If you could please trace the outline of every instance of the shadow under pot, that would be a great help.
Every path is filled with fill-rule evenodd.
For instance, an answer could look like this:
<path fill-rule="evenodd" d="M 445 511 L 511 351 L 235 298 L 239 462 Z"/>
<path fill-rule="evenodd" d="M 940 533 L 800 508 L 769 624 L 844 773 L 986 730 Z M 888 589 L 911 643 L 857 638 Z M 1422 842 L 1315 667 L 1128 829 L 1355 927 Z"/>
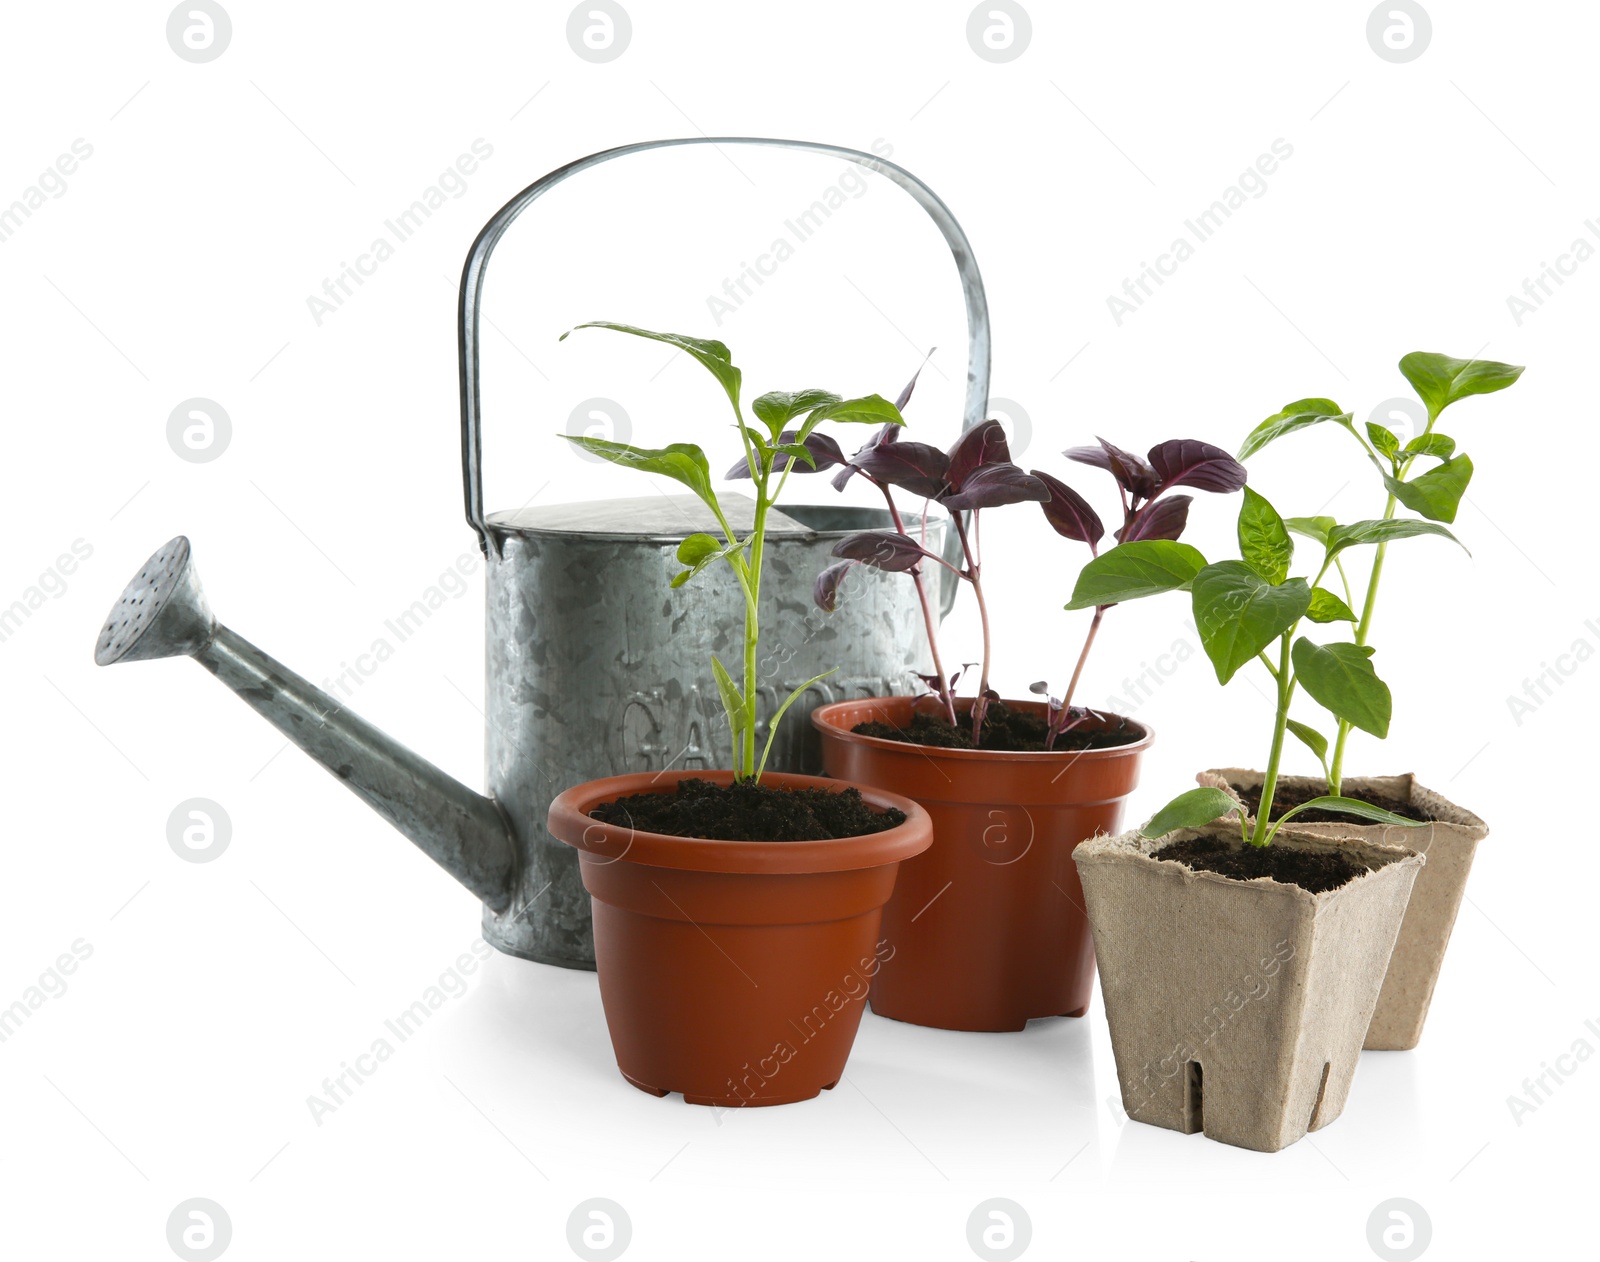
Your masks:
<path fill-rule="evenodd" d="M 1033 1018 L 1084 1015 L 1092 994 L 1095 952 L 1072 848 L 1087 837 L 1119 829 L 1125 798 L 1137 786 L 1141 760 L 1154 736 L 1148 727 L 1108 715 L 1103 726 L 1126 725 L 1134 739 L 1124 744 L 1100 749 L 1017 752 L 933 747 L 856 733 L 855 726 L 872 721 L 909 729 L 920 699 L 892 696 L 837 703 L 815 709 L 811 719 L 821 734 L 824 769 L 829 776 L 894 792 L 918 802 L 932 819 L 933 845 L 904 866 L 883 916 L 883 936 L 894 950 L 873 981 L 870 1002 L 876 1014 L 924 1026 L 965 1031 L 1019 1031 Z M 1043 701 L 1006 701 L 1010 711 L 1044 715 Z"/>
<path fill-rule="evenodd" d="M 1335 1120 L 1342 1112 L 1408 899 L 1424 858 L 1413 850 L 1373 843 L 1322 839 L 1285 827 L 1268 849 L 1343 855 L 1357 874 L 1322 893 L 1265 876 L 1244 880 L 1153 854 L 1170 844 L 1197 840 L 1224 854 L 1245 850 L 1235 817 L 1232 822 L 1148 839 L 1136 832 L 1088 840 L 1076 849 L 1094 935 L 1105 1006 L 1125 1111 L 1130 1119 L 1263 1152 L 1277 1151 Z"/>
<path fill-rule="evenodd" d="M 1367 1050 L 1411 1050 L 1420 1040 L 1478 844 L 1490 833 L 1487 824 L 1474 814 L 1421 785 L 1410 775 L 1343 779 L 1342 792 L 1396 811 L 1412 810 L 1430 821 L 1425 828 L 1363 823 L 1354 818 L 1308 823 L 1299 815 L 1292 821 L 1296 830 L 1317 836 L 1404 845 L 1425 854 L 1427 863 L 1416 880 L 1364 1045 Z M 1260 771 L 1228 768 L 1201 772 L 1196 778 L 1199 784 L 1226 789 L 1249 803 L 1258 802 L 1263 776 Z M 1319 777 L 1279 776 L 1274 811 L 1326 793 L 1326 782 Z"/>
<path fill-rule="evenodd" d="M 784 1104 L 808 1099 L 837 1084 L 852 1046 L 870 982 L 882 961 L 880 918 L 902 860 L 922 852 L 931 841 L 931 823 L 917 804 L 883 791 L 815 777 L 768 772 L 760 782 L 765 788 L 838 790 L 856 787 L 872 811 L 900 810 L 905 822 L 873 834 L 824 840 L 728 841 L 641 831 L 593 819 L 594 808 L 633 794 L 678 792 L 678 783 L 655 772 L 611 777 L 580 784 L 558 795 L 549 808 L 549 832 L 578 852 L 582 880 L 592 900 L 595 952 L 601 997 L 618 1066 L 629 1083 L 656 1096 L 678 1091 L 689 1103 L 727 1107 Z M 732 772 L 714 771 L 680 777 L 724 786 L 733 782 Z"/>

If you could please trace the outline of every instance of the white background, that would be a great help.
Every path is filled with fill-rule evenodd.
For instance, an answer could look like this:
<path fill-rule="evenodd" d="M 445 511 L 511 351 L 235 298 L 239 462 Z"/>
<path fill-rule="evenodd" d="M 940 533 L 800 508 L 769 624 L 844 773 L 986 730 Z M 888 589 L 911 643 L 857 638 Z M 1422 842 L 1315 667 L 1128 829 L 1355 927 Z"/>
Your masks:
<path fill-rule="evenodd" d="M 1366 4 L 1032 5 L 1028 47 L 1002 65 L 974 53 L 965 3 L 761 5 L 630 0 L 631 43 L 609 64 L 578 57 L 559 5 L 358 6 L 231 0 L 232 43 L 206 65 L 171 51 L 162 4 L 11 5 L 0 50 L 0 206 L 82 138 L 94 152 L 0 247 L 6 448 L 0 605 L 52 590 L 0 647 L 6 706 L 0 1004 L 11 1003 L 79 939 L 93 953 L 0 1049 L 0 1232 L 8 1258 L 168 1258 L 167 1215 L 191 1196 L 222 1204 L 234 1227 L 227 1258 L 567 1257 L 567 1215 L 590 1196 L 618 1201 L 634 1224 L 628 1258 L 970 1258 L 965 1222 L 979 1201 L 1008 1197 L 1032 1218 L 1031 1257 L 1368 1258 L 1367 1216 L 1389 1197 L 1417 1201 L 1434 1224 L 1429 1257 L 1593 1257 L 1593 1131 L 1600 1065 L 1589 1060 L 1519 1126 L 1506 1101 L 1580 1038 L 1599 1049 L 1587 788 L 1599 665 L 1584 662 L 1520 723 L 1506 700 L 1580 640 L 1600 646 L 1592 557 L 1593 355 L 1600 263 L 1586 262 L 1520 323 L 1506 301 L 1600 216 L 1594 157 L 1596 13 L 1579 5 L 1436 3 L 1424 54 L 1396 65 L 1368 45 Z M 1360 417 L 1406 389 L 1394 363 L 1414 348 L 1528 364 L 1522 383 L 1445 415 L 1479 470 L 1455 527 L 1473 554 L 1427 539 L 1394 548 L 1374 640 L 1396 700 L 1392 738 L 1353 741 L 1349 771 L 1410 771 L 1491 821 L 1420 1049 L 1365 1057 L 1342 1119 L 1271 1157 L 1122 1121 L 1102 1009 L 1007 1036 L 932 1032 L 867 1016 L 841 1088 L 804 1105 L 725 1116 L 635 1092 L 615 1073 L 593 978 L 497 956 L 338 1111 L 314 1122 L 306 1102 L 476 940 L 477 903 L 200 671 L 177 660 L 99 671 L 90 656 L 100 619 L 149 552 L 186 532 L 220 617 L 317 682 L 335 676 L 447 570 L 470 570 L 466 589 L 359 685 L 355 707 L 469 783 L 481 784 L 481 568 L 459 508 L 453 285 L 475 230 L 515 191 L 555 166 L 614 143 L 703 131 L 883 145 L 942 194 L 966 227 L 987 280 L 995 330 L 994 393 L 1023 407 L 1033 431 L 1022 462 L 1068 475 L 1108 513 L 1114 496 L 1056 453 L 1100 433 L 1138 451 L 1165 437 L 1198 436 L 1229 447 L 1289 398 L 1328 394 Z M 958 427 L 963 331 L 955 271 L 919 210 L 878 179 L 720 326 L 705 300 L 843 172 L 827 160 L 705 150 L 623 162 L 573 181 L 529 212 L 495 262 L 487 305 L 489 507 L 644 492 L 624 476 L 577 460 L 556 435 L 582 398 L 621 401 L 641 442 L 696 441 L 732 461 L 713 386 L 692 364 L 601 333 L 556 343 L 570 324 L 601 317 L 725 338 L 753 386 L 895 392 L 928 345 L 941 347 L 907 419 L 941 446 Z M 1160 734 L 1129 816 L 1141 819 L 1206 766 L 1262 763 L 1268 703 L 1244 678 L 1220 691 L 1176 599 L 1113 611 L 1084 687 L 1096 704 L 1182 640 L 1193 654 L 1138 711 Z M 1060 610 L 1083 558 L 1022 508 L 993 518 L 989 540 L 1003 690 L 1067 674 L 1084 624 Z M 1289 439 L 1251 462 L 1252 483 L 1285 513 L 1378 516 L 1383 504 L 1353 442 L 1331 428 Z M 1106 301 L 1280 137 L 1293 156 L 1141 309 L 1117 323 Z M 360 290 L 318 324 L 306 301 L 480 137 L 493 155 Z M 222 804 L 233 838 L 215 862 L 184 863 L 167 844 L 168 814 L 191 796 Z M 214 462 L 180 460 L 165 438 L 171 409 L 198 395 L 227 409 L 233 438 Z M 1198 497 L 1189 539 L 1215 555 L 1226 546 L 1237 501 Z M 973 657 L 974 620 L 964 604 L 946 628 L 947 658 Z M 62 580 L 44 577 L 79 539 L 92 555 Z"/>

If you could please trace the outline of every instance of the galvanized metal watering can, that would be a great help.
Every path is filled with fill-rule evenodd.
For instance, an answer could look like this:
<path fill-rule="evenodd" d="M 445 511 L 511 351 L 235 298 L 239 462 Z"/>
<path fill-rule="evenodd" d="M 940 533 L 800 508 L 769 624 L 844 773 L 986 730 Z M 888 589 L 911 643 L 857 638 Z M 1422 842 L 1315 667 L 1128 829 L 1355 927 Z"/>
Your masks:
<path fill-rule="evenodd" d="M 97 664 L 191 655 L 482 900 L 484 937 L 502 952 L 575 969 L 595 967 L 588 900 L 573 849 L 549 838 L 544 825 L 551 798 L 571 784 L 630 771 L 711 769 L 731 765 L 731 751 L 708 656 L 743 627 L 743 602 L 732 583 L 705 583 L 673 592 L 664 580 L 679 568 L 674 549 L 688 533 L 718 528 L 694 496 L 617 500 L 484 514 L 482 489 L 479 310 L 487 262 L 503 233 L 527 206 L 562 180 L 604 161 L 651 149 L 696 144 L 767 146 L 843 158 L 877 171 L 908 191 L 936 223 L 952 250 L 965 292 L 970 340 L 965 425 L 984 419 L 989 371 L 989 328 L 982 280 L 962 229 L 938 197 L 909 172 L 874 155 L 830 145 L 772 139 L 693 137 L 621 146 L 570 163 L 525 188 L 483 227 L 466 260 L 459 295 L 459 360 L 465 513 L 487 557 L 487 797 L 460 783 L 389 737 L 216 620 L 207 606 L 186 537 L 174 538 L 149 559 L 113 609 L 96 643 Z M 890 525 L 886 510 L 795 506 L 769 517 L 766 563 L 774 578 L 762 593 L 767 713 L 797 684 L 833 667 L 836 673 L 813 687 L 784 728 L 770 765 L 784 771 L 819 771 L 808 710 L 833 700 L 910 692 L 930 653 L 912 585 L 864 568 L 834 615 L 823 617 L 802 600 L 840 536 L 866 527 Z M 735 530 L 750 530 L 752 505 L 725 495 Z M 941 590 L 943 613 L 954 600 L 954 583 Z"/>

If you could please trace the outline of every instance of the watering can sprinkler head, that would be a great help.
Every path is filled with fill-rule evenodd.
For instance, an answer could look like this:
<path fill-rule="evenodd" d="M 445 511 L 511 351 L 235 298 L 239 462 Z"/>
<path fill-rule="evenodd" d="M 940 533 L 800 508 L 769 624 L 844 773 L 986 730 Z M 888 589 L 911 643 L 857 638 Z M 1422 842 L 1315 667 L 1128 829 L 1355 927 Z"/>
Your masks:
<path fill-rule="evenodd" d="M 127 587 L 108 618 L 96 644 L 95 662 L 103 666 L 122 661 L 153 660 L 170 656 L 194 656 L 213 642 L 218 625 L 208 606 L 192 561 L 189 540 L 180 534 L 154 553 Z"/>
<path fill-rule="evenodd" d="M 363 720 L 215 619 L 204 597 L 186 537 L 177 536 L 152 555 L 124 591 L 96 641 L 95 658 L 98 665 L 190 655 L 474 893 L 497 915 L 511 905 L 518 855 L 509 823 L 493 800 L 470 789 Z"/>

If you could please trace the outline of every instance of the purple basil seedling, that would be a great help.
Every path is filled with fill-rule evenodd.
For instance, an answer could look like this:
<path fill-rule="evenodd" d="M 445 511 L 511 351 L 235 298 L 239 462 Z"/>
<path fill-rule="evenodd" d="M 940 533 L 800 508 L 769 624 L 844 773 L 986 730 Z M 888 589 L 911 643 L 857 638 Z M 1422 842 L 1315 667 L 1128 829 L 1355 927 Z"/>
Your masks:
<path fill-rule="evenodd" d="M 1117 483 L 1124 522 L 1114 535 L 1119 545 L 1143 541 L 1175 542 L 1186 528 L 1191 495 L 1169 493 L 1180 486 L 1218 493 L 1232 493 L 1245 485 L 1246 469 L 1224 450 L 1194 439 L 1169 440 L 1149 449 L 1147 460 L 1099 438 L 1097 446 L 1076 447 L 1063 452 L 1068 459 L 1108 471 Z M 1062 537 L 1087 544 L 1093 557 L 1098 557 L 1104 526 L 1098 514 L 1080 494 L 1048 473 L 1035 469 L 1031 473 L 1049 489 L 1049 496 L 1041 505 L 1046 520 Z M 1088 717 L 1091 712 L 1073 708 L 1072 699 L 1106 610 L 1117 601 L 1096 602 L 1091 623 L 1062 700 L 1048 699 L 1049 721 L 1046 747 L 1051 749 L 1057 736 Z M 1046 681 L 1032 685 L 1033 692 L 1049 695 Z M 1081 608 L 1075 601 L 1066 608 Z"/>
<path fill-rule="evenodd" d="M 896 426 L 885 426 L 845 463 L 833 484 L 839 490 L 857 473 L 879 488 L 887 503 L 894 529 L 859 532 L 841 541 L 832 553 L 841 560 L 818 575 L 813 595 L 818 607 L 832 612 L 841 578 L 856 564 L 910 575 L 919 594 L 933 655 L 934 675 L 922 677 L 937 694 L 951 724 L 959 726 L 953 691 L 954 679 L 946 676 L 937 647 L 937 628 L 924 582 L 923 561 L 945 567 L 973 588 L 980 617 L 983 644 L 978 689 L 970 713 L 973 747 L 977 747 L 987 705 L 999 697 L 990 687 L 991 644 L 990 625 L 982 583 L 980 518 L 984 509 L 1049 498 L 1045 484 L 1012 463 L 1003 427 L 992 418 L 965 431 L 947 452 L 920 442 L 899 440 Z M 964 564 L 958 568 L 927 548 L 925 528 L 930 502 L 939 502 L 947 511 L 960 544 Z M 896 488 L 923 499 L 921 540 L 908 535 L 893 492 Z M 907 404 L 916 383 L 915 375 L 899 396 L 897 408 Z"/>

